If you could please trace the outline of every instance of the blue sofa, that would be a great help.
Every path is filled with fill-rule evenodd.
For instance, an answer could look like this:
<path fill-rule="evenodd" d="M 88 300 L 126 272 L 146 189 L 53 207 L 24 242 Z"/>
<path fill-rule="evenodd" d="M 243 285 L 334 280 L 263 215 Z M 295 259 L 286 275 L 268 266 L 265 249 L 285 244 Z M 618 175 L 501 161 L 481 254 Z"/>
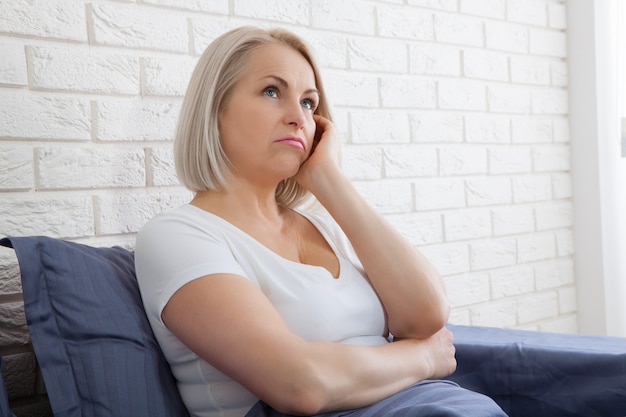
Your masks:
<path fill-rule="evenodd" d="M 14 237 L 1 239 L 0 245 L 14 248 L 20 266 L 26 317 L 35 353 L 41 369 L 52 411 L 56 417 L 96 417 L 100 416 L 137 417 L 177 417 L 188 416 L 167 363 L 153 335 L 143 310 L 134 272 L 133 252 L 119 247 L 99 248 L 47 237 Z M 463 386 L 490 396 L 512 417 L 626 417 L 626 338 L 550 334 L 526 331 L 450 325 L 456 340 L 458 369 L 448 378 Z M 0 382 L 0 416 L 11 416 L 6 399 L 6 391 Z"/>

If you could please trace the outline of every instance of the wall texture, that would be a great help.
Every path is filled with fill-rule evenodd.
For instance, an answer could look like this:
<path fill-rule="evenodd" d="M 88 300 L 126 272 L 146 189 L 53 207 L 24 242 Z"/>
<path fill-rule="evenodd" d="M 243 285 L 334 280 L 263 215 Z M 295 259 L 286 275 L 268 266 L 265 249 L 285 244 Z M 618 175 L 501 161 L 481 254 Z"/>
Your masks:
<path fill-rule="evenodd" d="M 186 82 L 201 51 L 219 34 L 238 25 L 282 26 L 302 35 L 316 48 L 339 129 L 344 139 L 344 168 L 361 192 L 431 258 L 444 276 L 453 308 L 453 323 L 567 332 L 577 332 L 576 293 L 573 270 L 572 215 L 566 50 L 566 12 L 563 0 L 0 0 L 0 235 L 48 235 L 96 245 L 120 244 L 132 248 L 136 231 L 155 213 L 187 201 L 191 195 L 176 184 L 171 155 L 173 131 Z M 23 315 L 18 269 L 12 250 L 0 250 L 0 348 L 13 404 L 24 416 L 46 407 L 35 396 L 42 391 Z"/>

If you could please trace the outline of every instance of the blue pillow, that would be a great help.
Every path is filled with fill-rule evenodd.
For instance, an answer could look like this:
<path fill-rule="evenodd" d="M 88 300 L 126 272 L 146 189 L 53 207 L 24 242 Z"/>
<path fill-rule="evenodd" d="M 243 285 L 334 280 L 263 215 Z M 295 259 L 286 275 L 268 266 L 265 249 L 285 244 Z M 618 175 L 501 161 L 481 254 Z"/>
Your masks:
<path fill-rule="evenodd" d="M 188 416 L 169 367 L 155 339 L 144 311 L 134 272 L 134 253 L 120 247 L 98 248 L 47 237 L 13 237 L 0 240 L 0 245 L 14 248 L 20 266 L 26 317 L 35 353 L 41 369 L 54 417 L 90 416 L 167 417 Z"/>

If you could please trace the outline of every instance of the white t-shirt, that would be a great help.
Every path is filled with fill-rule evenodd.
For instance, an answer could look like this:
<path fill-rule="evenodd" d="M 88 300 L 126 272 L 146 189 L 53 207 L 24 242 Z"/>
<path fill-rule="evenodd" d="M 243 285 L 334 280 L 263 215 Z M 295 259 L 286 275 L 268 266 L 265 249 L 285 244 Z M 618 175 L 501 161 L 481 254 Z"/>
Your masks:
<path fill-rule="evenodd" d="M 173 294 L 184 285 L 197 278 L 218 273 L 236 274 L 247 278 L 263 292 L 275 307 L 291 331 L 308 341 L 330 341 L 353 344 L 374 345 L 386 343 L 384 311 L 379 299 L 364 275 L 363 268 L 347 238 L 331 217 L 301 213 L 318 229 L 335 253 L 340 263 L 340 275 L 336 280 L 326 268 L 293 262 L 275 253 L 241 230 L 217 216 L 191 205 L 184 205 L 154 217 L 138 234 L 135 252 L 136 273 L 146 312 L 156 337 L 171 367 L 184 402 L 193 416 L 243 417 L 258 399 L 245 388 L 222 373 L 191 351 L 167 329 L 161 319 L 161 313 Z"/>

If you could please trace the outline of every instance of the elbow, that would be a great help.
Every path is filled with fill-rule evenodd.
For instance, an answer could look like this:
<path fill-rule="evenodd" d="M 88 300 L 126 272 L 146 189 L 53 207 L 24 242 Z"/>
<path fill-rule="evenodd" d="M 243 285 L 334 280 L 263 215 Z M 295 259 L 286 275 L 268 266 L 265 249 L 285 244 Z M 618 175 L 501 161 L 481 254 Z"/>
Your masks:
<path fill-rule="evenodd" d="M 398 320 L 394 324 L 390 319 L 389 326 L 389 331 L 397 338 L 404 338 L 425 339 L 431 337 L 443 328 L 448 322 L 450 311 L 450 306 L 446 301 L 437 305 L 432 306 L 428 309 L 422 309 L 419 311 L 413 311 L 409 314 L 403 316 L 412 318 L 408 320 L 406 319 Z"/>

